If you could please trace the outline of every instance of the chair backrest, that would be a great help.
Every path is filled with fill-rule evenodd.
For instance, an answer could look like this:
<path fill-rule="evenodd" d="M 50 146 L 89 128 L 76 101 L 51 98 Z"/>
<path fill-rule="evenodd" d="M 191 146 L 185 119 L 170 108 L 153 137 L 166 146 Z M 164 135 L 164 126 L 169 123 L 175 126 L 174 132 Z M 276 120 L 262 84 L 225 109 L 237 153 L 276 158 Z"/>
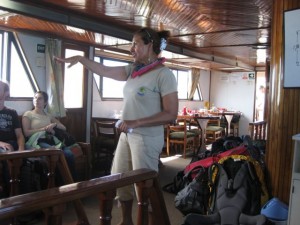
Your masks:
<path fill-rule="evenodd" d="M 186 132 L 187 131 L 187 127 L 183 125 L 170 125 L 169 128 L 170 132 Z"/>
<path fill-rule="evenodd" d="M 119 134 L 117 129 L 115 126 L 116 121 L 105 121 L 95 120 L 93 126 L 94 124 L 94 134 L 96 138 L 99 137 L 109 138 L 114 139 L 116 143 L 118 142 Z"/>
<path fill-rule="evenodd" d="M 220 126 L 220 121 L 221 123 L 220 119 L 210 119 L 207 124 L 207 126 Z"/>

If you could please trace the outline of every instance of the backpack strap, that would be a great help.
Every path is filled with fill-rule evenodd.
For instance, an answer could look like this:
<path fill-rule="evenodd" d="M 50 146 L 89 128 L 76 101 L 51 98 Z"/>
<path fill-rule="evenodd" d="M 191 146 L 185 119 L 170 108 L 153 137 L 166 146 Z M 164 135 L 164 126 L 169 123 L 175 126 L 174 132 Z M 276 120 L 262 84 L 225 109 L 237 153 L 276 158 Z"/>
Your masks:
<path fill-rule="evenodd" d="M 216 195 L 217 183 L 218 179 L 219 181 L 220 173 L 219 174 L 221 166 L 220 168 L 220 166 L 219 163 L 213 163 L 208 169 L 208 184 L 210 188 L 210 197 L 208 210 L 208 214 L 212 214 L 214 212 Z"/>

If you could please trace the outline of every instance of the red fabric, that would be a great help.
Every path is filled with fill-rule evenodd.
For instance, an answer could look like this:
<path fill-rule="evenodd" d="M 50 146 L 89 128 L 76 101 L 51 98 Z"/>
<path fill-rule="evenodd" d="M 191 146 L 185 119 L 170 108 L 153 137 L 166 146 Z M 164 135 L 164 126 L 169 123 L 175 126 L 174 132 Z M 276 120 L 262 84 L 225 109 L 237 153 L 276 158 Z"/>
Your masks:
<path fill-rule="evenodd" d="M 226 151 L 218 154 L 215 156 L 208 157 L 194 162 L 186 166 L 184 170 L 184 174 L 185 174 L 192 170 L 196 167 L 202 166 L 206 168 L 210 166 L 214 163 L 219 161 L 221 158 L 232 155 L 249 155 L 248 150 L 247 152 L 247 147 L 243 145 L 237 147 Z"/>
<path fill-rule="evenodd" d="M 139 69 L 135 71 L 133 71 L 132 76 L 131 74 L 132 78 L 134 78 L 138 76 L 140 76 L 149 71 L 158 65 L 162 64 L 167 60 L 164 58 L 160 58 L 158 59 L 154 62 L 148 65 L 143 66 Z"/>
<path fill-rule="evenodd" d="M 249 152 L 247 151 L 247 147 L 243 145 L 239 146 L 238 146 L 232 149 L 226 151 L 217 155 L 219 156 L 217 157 L 221 158 L 226 156 L 235 155 L 249 155 Z"/>

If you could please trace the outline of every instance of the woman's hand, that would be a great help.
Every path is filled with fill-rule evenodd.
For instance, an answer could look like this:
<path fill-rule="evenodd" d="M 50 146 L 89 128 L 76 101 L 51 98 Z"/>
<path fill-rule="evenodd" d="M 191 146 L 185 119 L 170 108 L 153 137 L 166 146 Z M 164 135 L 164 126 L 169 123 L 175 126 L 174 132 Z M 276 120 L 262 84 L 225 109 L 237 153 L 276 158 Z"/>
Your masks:
<path fill-rule="evenodd" d="M 134 128 L 133 123 L 134 122 L 130 123 L 129 121 L 124 122 L 126 121 L 122 121 L 118 127 L 119 131 L 126 133 L 128 133 L 129 129 L 130 129 Z"/>
<path fill-rule="evenodd" d="M 45 131 L 49 132 L 53 134 L 55 133 L 54 129 L 57 125 L 57 123 L 52 123 L 50 124 L 45 127 Z"/>
<path fill-rule="evenodd" d="M 56 60 L 57 62 L 64 63 L 70 63 L 70 65 L 68 65 L 68 69 L 69 68 L 78 63 L 82 58 L 82 56 L 77 55 L 79 56 L 74 56 L 67 58 L 62 58 L 55 56 L 53 57 L 55 61 Z"/>

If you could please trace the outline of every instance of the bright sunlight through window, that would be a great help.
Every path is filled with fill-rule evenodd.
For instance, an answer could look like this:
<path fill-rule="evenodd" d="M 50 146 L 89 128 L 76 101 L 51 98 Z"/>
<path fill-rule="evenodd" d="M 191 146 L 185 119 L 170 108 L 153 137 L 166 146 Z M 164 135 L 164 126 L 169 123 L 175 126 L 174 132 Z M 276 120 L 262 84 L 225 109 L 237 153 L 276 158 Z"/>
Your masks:
<path fill-rule="evenodd" d="M 83 106 L 83 66 L 79 63 L 78 63 L 70 68 L 67 68 L 69 64 L 65 64 L 65 69 L 64 88 L 64 103 L 66 108 L 82 108 Z M 66 49 L 65 53 L 65 57 L 67 57 L 67 58 L 72 56 L 79 55 L 83 56 L 85 54 L 81 51 L 70 49 Z"/>

